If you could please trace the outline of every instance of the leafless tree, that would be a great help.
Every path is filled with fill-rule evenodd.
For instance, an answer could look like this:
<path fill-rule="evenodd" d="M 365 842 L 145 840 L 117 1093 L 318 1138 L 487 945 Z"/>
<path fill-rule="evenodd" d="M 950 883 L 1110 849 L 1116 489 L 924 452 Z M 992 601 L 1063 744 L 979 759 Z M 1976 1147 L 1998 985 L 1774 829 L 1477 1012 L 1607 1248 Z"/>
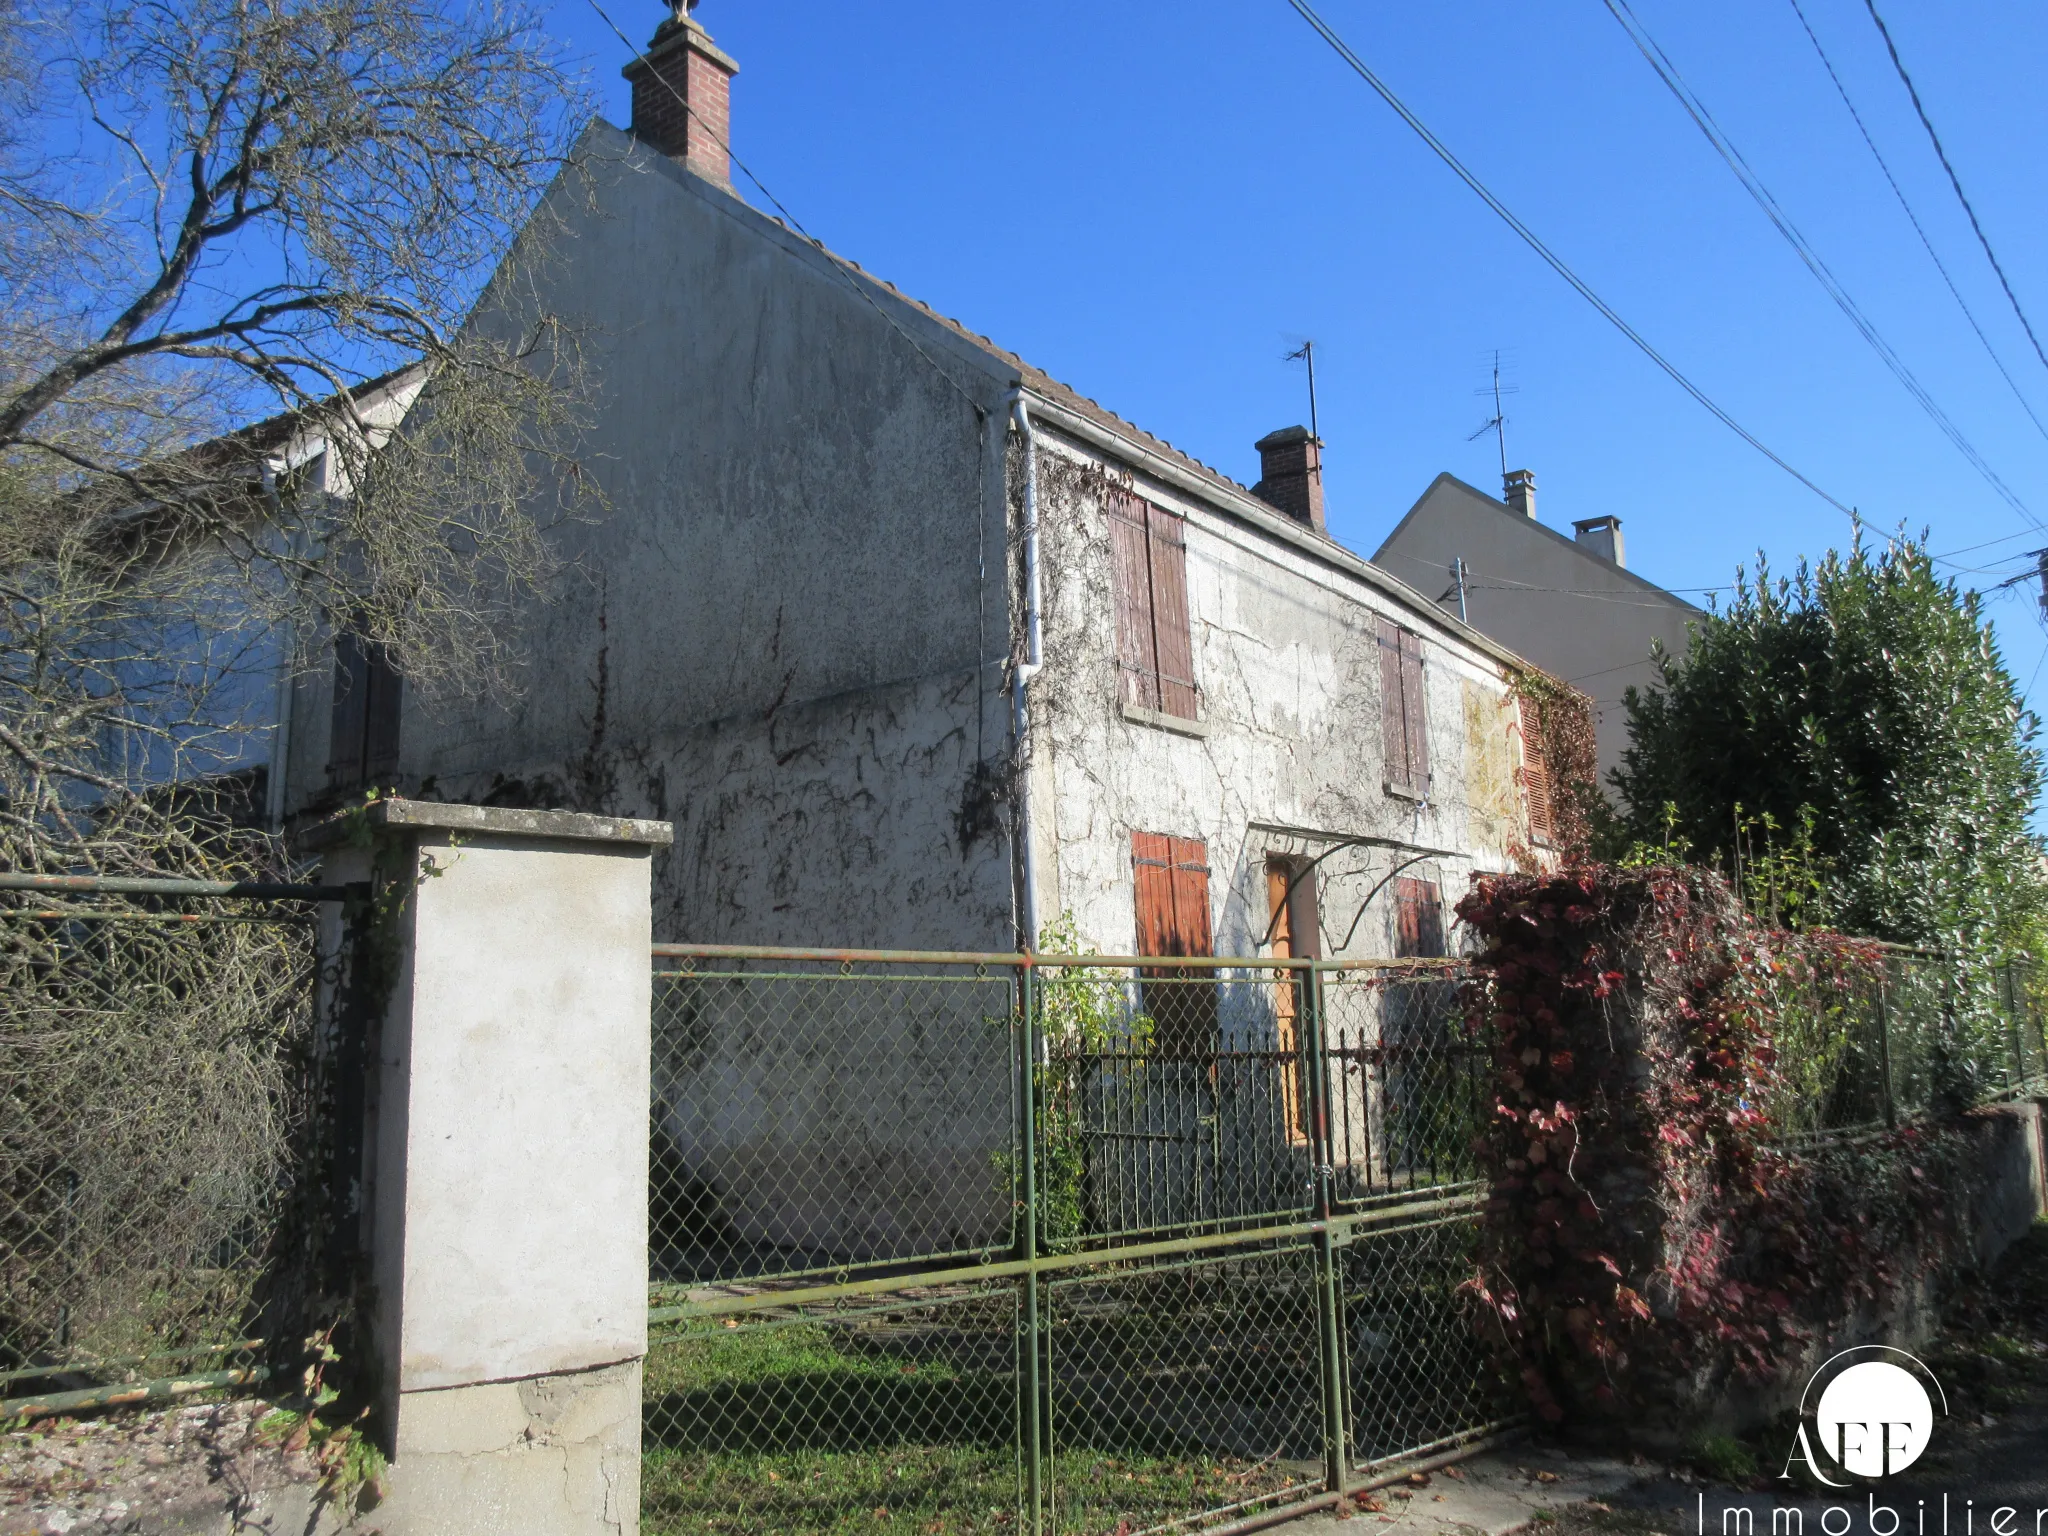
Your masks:
<path fill-rule="evenodd" d="M 543 523 L 580 494 L 572 455 L 584 383 L 574 340 L 529 298 L 551 243 L 539 197 L 565 169 L 582 115 L 579 82 L 521 0 L 0 0 L 0 868 L 194 871 L 263 855 L 221 832 L 204 788 L 268 730 L 280 637 L 346 626 L 384 648 L 418 689 L 471 689 L 504 681 L 503 619 L 551 574 Z M 487 291 L 517 323 L 465 323 Z"/>

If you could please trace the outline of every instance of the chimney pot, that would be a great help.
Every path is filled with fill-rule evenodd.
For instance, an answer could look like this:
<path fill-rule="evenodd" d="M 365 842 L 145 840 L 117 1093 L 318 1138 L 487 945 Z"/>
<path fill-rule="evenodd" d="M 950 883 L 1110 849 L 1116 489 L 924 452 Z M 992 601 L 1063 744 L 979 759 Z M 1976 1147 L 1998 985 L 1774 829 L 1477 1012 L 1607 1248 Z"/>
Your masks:
<path fill-rule="evenodd" d="M 1321 460 L 1322 442 L 1299 424 L 1270 433 L 1255 444 L 1261 458 L 1261 478 L 1252 493 L 1293 520 L 1320 533 L 1327 533 Z"/>
<path fill-rule="evenodd" d="M 1620 517 L 1608 516 L 1574 522 L 1575 541 L 1588 550 L 1626 569 L 1625 550 Z"/>
<path fill-rule="evenodd" d="M 1536 484 L 1534 474 L 1525 468 L 1507 472 L 1503 478 L 1503 500 L 1515 512 L 1532 520 L 1536 519 Z"/>
<path fill-rule="evenodd" d="M 715 45 L 704 27 L 691 16 L 697 0 L 672 0 L 670 18 L 659 26 L 646 52 L 621 71 L 632 85 L 632 135 L 721 186 L 730 189 L 730 85 L 738 64 Z"/>

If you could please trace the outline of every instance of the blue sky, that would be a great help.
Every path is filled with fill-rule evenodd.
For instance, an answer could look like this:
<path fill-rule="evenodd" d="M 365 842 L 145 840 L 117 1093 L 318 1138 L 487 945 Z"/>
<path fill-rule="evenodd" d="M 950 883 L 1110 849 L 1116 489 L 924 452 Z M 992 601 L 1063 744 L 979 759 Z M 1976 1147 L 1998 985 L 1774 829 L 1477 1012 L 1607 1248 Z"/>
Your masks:
<path fill-rule="evenodd" d="M 1368 554 L 1440 470 L 1496 491 L 1500 470 L 1492 439 L 1466 440 L 1491 409 L 1477 396 L 1496 348 L 1507 362 L 1510 463 L 1535 471 L 1544 522 L 1620 514 L 1633 568 L 1675 590 L 1720 587 L 1761 548 L 1777 568 L 1847 540 L 1847 520 L 1710 418 L 1553 274 L 1454 177 L 1281 0 L 857 6 L 820 0 L 703 0 L 697 16 L 738 62 L 733 143 L 742 160 L 824 242 L 1237 479 L 1256 479 L 1256 437 L 1307 417 L 1303 371 L 1281 357 L 1304 336 L 1316 339 L 1331 532 Z M 1598 0 L 1394 4 L 1322 0 L 1321 13 L 1477 174 L 1639 330 L 1755 434 L 1876 527 L 1930 527 L 1935 552 L 1962 551 L 1944 569 L 1988 587 L 2046 543 L 1929 422 L 1749 199 Z M 1867 151 L 1787 0 L 1635 0 L 1635 11 L 1860 306 L 1994 470 L 2048 524 L 2048 448 L 1969 329 Z M 1881 0 L 1881 8 L 2016 290 L 2048 343 L 2048 129 L 2038 81 L 2048 74 L 2048 7 L 1965 0 Z M 1860 0 L 1801 2 L 1939 251 L 2037 414 L 2048 422 L 2048 375 L 2003 299 Z M 625 122 L 624 49 L 585 0 L 557 0 L 553 25 L 590 63 L 607 117 Z M 2009 663 L 2037 702 L 2048 696 L 2043 624 L 2024 584 L 1991 604 Z M 629 37 L 644 43 L 664 12 L 647 0 L 602 0 Z"/>

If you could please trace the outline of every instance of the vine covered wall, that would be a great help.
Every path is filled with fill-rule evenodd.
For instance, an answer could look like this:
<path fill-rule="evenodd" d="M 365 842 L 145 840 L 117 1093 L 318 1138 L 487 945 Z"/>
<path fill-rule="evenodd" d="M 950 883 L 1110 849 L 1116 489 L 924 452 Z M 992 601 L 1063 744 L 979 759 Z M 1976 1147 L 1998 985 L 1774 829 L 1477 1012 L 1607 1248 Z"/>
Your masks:
<path fill-rule="evenodd" d="M 1591 700 L 1583 691 L 1536 669 L 1527 667 L 1509 671 L 1510 688 L 1520 707 L 1527 743 L 1527 753 L 1546 785 L 1550 844 L 1568 865 L 1581 862 L 1589 855 L 1597 826 L 1610 819 L 1597 782 L 1597 746 Z"/>
<path fill-rule="evenodd" d="M 1485 1330 L 1502 1349 L 1538 1417 L 1646 1437 L 1695 1419 L 1735 1387 L 1753 1389 L 1789 1379 L 1819 1342 L 1862 1313 L 1883 1310 L 1904 1283 L 1936 1285 L 1968 1260 L 1973 1140 L 1984 1128 L 1966 1118 L 1922 1118 L 1829 1139 L 1798 1141 L 1782 1135 L 1786 1097 L 1801 1091 L 1780 1063 L 1778 1027 L 1794 1025 L 1788 996 L 1852 995 L 1882 958 L 1876 947 L 1831 936 L 1776 935 L 1752 926 L 1720 879 L 1701 869 L 1580 867 L 1562 873 L 1497 875 L 1478 880 L 1458 911 L 1485 944 L 1468 997 L 1468 1026 L 1490 1046 L 1492 1105 L 1480 1152 L 1492 1184 L 1474 1293 Z"/>

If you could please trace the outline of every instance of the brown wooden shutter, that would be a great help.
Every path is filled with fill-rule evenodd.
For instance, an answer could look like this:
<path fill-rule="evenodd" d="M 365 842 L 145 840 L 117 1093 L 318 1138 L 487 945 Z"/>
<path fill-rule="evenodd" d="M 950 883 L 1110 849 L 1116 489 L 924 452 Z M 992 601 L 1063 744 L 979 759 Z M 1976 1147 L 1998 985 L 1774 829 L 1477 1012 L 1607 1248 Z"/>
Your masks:
<path fill-rule="evenodd" d="M 1447 953 L 1439 892 L 1434 882 L 1399 876 L 1394 882 L 1396 913 L 1396 954 L 1400 957 L 1441 957 Z"/>
<path fill-rule="evenodd" d="M 1158 507 L 1148 506 L 1152 587 L 1152 614 L 1161 712 L 1189 720 L 1197 718 L 1197 699 L 1193 670 L 1192 639 L 1185 566 L 1185 519 Z"/>
<path fill-rule="evenodd" d="M 1550 777 L 1542 757 L 1538 720 L 1530 718 L 1534 711 L 1524 706 L 1520 708 L 1521 773 L 1528 806 L 1531 842 L 1548 843 L 1552 840 L 1554 823 Z"/>
<path fill-rule="evenodd" d="M 1213 953 L 1209 901 L 1209 871 L 1206 861 L 1206 845 L 1200 840 L 1174 838 L 1170 840 L 1172 885 L 1177 945 L 1166 953 L 1189 956 L 1209 956 Z"/>
<path fill-rule="evenodd" d="M 1400 640 L 1403 632 L 1388 619 L 1379 618 L 1377 631 L 1381 700 L 1384 779 L 1388 785 L 1405 790 L 1413 787 L 1408 776 L 1408 736 L 1403 699 L 1403 670 Z"/>
<path fill-rule="evenodd" d="M 1212 952 L 1206 848 L 1202 841 L 1134 831 L 1133 846 L 1139 952 L 1149 957 L 1206 956 Z M 1193 1059 L 1214 1052 L 1219 1016 L 1213 975 L 1205 969 L 1153 965 L 1142 969 L 1144 1006 L 1154 1023 L 1154 1055 L 1162 1059 Z"/>
<path fill-rule="evenodd" d="M 1160 705 L 1146 503 L 1127 493 L 1112 491 L 1106 500 L 1112 548 L 1121 701 L 1138 707 L 1159 710 Z"/>
<path fill-rule="evenodd" d="M 382 787 L 392 785 L 399 767 L 402 696 L 402 680 L 383 645 L 365 645 L 367 654 L 363 760 L 365 783 Z"/>
<path fill-rule="evenodd" d="M 1161 834 L 1133 832 L 1133 860 L 1136 890 L 1136 952 L 1142 956 L 1156 956 L 1174 953 L 1175 922 L 1171 851 L 1171 839 Z"/>
<path fill-rule="evenodd" d="M 1431 782 L 1429 760 L 1421 637 L 1404 629 L 1399 636 L 1408 783 L 1411 789 L 1420 794 L 1428 794 Z"/>
<path fill-rule="evenodd" d="M 335 638 L 335 670 L 328 769 L 330 788 L 349 791 L 367 785 L 390 785 L 398 771 L 402 681 L 383 646 L 346 631 Z"/>
<path fill-rule="evenodd" d="M 365 733 L 370 689 L 368 652 L 363 642 L 353 633 L 343 632 L 334 637 L 335 662 L 328 765 L 329 787 L 341 790 L 353 789 L 363 782 L 366 765 L 364 759 Z"/>

